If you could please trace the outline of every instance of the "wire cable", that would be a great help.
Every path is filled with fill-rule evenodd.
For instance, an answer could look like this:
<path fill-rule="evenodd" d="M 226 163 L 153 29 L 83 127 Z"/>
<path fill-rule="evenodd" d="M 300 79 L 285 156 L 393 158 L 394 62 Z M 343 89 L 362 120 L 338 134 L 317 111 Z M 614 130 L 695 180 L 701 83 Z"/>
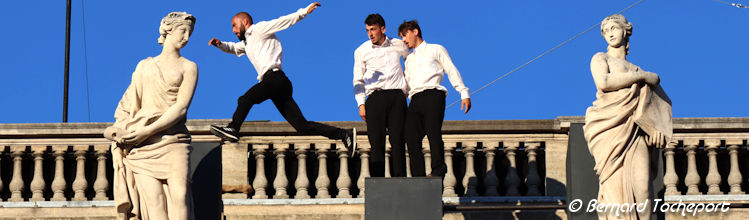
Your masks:
<path fill-rule="evenodd" d="M 726 4 L 733 6 L 737 8 L 749 8 L 749 6 L 746 6 L 739 3 L 733 3 L 720 0 L 713 0 L 713 1 Z"/>
<path fill-rule="evenodd" d="M 83 37 L 84 56 L 85 72 L 86 97 L 87 105 L 88 122 L 91 122 L 90 97 L 89 86 L 88 67 L 88 63 L 86 41 L 87 43 L 86 36 L 85 14 L 84 7 L 84 0 L 81 0 L 81 9 Z"/>
<path fill-rule="evenodd" d="M 550 49 L 546 51 L 525 63 L 519 66 L 503 75 L 487 84 L 472 92 L 471 95 L 472 95 L 478 92 L 513 73 L 519 70 L 537 60 L 553 51 L 575 39 L 596 27 L 602 23 L 598 23 L 593 25 L 584 31 L 572 37 Z M 645 0 L 639 0 L 639 1 L 621 10 L 615 14 L 620 14 L 628 10 L 644 1 Z M 446 106 L 446 109 L 462 101 L 458 100 Z"/>

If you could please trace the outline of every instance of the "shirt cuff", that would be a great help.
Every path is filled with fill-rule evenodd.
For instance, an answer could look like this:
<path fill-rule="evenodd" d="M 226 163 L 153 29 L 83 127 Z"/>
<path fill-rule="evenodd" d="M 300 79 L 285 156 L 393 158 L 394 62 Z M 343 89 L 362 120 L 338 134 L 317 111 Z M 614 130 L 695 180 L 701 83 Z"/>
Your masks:
<path fill-rule="evenodd" d="M 355 97 L 357 103 L 357 107 L 361 105 L 364 105 L 365 103 L 366 98 L 363 96 L 359 97 L 358 95 L 357 97 Z"/>
<path fill-rule="evenodd" d="M 470 98 L 470 96 L 469 89 L 467 88 L 465 89 L 461 91 L 460 90 L 461 99 L 465 99 Z"/>

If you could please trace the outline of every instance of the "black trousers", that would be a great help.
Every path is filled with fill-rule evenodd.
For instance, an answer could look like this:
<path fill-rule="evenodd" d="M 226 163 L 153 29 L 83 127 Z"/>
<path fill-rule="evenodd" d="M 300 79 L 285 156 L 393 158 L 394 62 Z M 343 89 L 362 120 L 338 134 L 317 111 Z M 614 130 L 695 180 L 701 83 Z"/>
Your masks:
<path fill-rule="evenodd" d="M 371 146 L 370 168 L 372 177 L 384 177 L 385 171 L 385 136 L 389 133 L 389 141 L 391 145 L 391 176 L 396 177 L 406 177 L 404 126 L 406 115 L 406 109 L 407 105 L 405 96 L 402 90 L 396 89 L 394 90 L 378 90 L 369 95 L 365 103 L 367 131 L 369 142 Z"/>
<path fill-rule="evenodd" d="M 426 176 L 424 158 L 422 151 L 422 140 L 426 135 L 430 144 L 431 162 L 431 176 L 444 176 L 447 169 L 444 159 L 444 144 L 441 129 L 444 118 L 445 104 L 445 92 L 435 89 L 429 89 L 413 95 L 407 111 L 406 122 L 406 138 L 412 173 L 413 177 Z"/>
<path fill-rule="evenodd" d="M 238 105 L 233 116 L 232 121 L 228 126 L 238 131 L 248 114 L 251 108 L 255 104 L 259 104 L 266 100 L 271 99 L 282 116 L 294 127 L 296 131 L 303 135 L 321 135 L 333 139 L 342 139 L 344 134 L 344 130 L 339 128 L 311 121 L 307 121 L 300 110 L 297 104 L 292 97 L 293 88 L 291 83 L 282 70 L 275 71 L 271 70 L 265 73 L 261 81 L 253 86 L 243 95 L 238 98 Z"/>

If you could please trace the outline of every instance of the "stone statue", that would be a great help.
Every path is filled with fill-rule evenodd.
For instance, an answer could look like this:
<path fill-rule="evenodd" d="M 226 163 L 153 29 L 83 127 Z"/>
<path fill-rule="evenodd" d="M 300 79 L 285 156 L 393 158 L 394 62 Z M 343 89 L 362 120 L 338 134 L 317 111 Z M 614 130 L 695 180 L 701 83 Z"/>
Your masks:
<path fill-rule="evenodd" d="M 185 124 L 187 111 L 196 87 L 198 75 L 197 65 L 180 55 L 180 49 L 186 45 L 194 27 L 195 17 L 184 12 L 172 12 L 162 19 L 159 30 L 161 35 L 157 42 L 163 45 L 162 53 L 155 57 L 149 57 L 140 61 L 132 75 L 132 80 L 119 103 L 115 113 L 116 123 L 105 130 L 104 136 L 114 142 L 111 149 L 114 166 L 114 191 L 115 205 L 120 219 L 193 219 L 190 188 L 189 165 L 191 137 Z"/>
<path fill-rule="evenodd" d="M 653 152 L 651 147 L 662 148 L 669 142 L 672 136 L 672 119 L 671 102 L 659 84 L 659 76 L 654 73 L 645 71 L 625 59 L 629 49 L 629 38 L 632 33 L 632 24 L 628 22 L 624 16 L 617 14 L 605 18 L 601 25 L 601 33 L 608 44 L 607 53 L 597 52 L 591 60 L 591 70 L 597 90 L 596 99 L 586 111 L 584 133 L 590 151 L 595 160 L 595 171 L 599 178 L 598 204 L 644 204 L 639 207 L 642 212 L 637 211 L 622 213 L 618 216 L 613 212 L 599 213 L 599 219 L 649 219 L 653 202 L 651 183 L 653 176 L 650 157 Z"/>

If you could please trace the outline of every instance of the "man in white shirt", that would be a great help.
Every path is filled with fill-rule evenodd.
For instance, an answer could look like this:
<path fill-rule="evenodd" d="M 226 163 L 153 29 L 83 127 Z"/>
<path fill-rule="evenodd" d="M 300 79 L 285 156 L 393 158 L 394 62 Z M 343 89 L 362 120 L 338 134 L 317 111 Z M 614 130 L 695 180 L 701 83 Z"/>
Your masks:
<path fill-rule="evenodd" d="M 240 12 L 232 18 L 233 31 L 241 42 L 223 42 L 215 38 L 210 40 L 209 44 L 217 47 L 223 51 L 239 56 L 246 55 L 254 66 L 258 74 L 258 83 L 253 86 L 243 95 L 238 100 L 238 105 L 231 121 L 226 127 L 211 125 L 211 132 L 225 140 L 238 141 L 239 136 L 238 132 L 249 111 L 254 104 L 258 104 L 268 99 L 272 100 L 276 107 L 286 120 L 300 133 L 306 135 L 321 135 L 333 139 L 342 140 L 349 151 L 353 151 L 355 143 L 355 130 L 346 130 L 323 124 L 306 120 L 292 96 L 292 84 L 282 70 L 282 47 L 275 33 L 288 28 L 300 21 L 307 15 L 320 6 L 319 2 L 314 2 L 307 7 L 300 9 L 294 13 L 269 21 L 264 21 L 253 24 L 251 16 L 246 12 Z"/>
<path fill-rule="evenodd" d="M 422 38 L 422 32 L 416 20 L 403 22 L 399 27 L 399 34 L 407 46 L 414 51 L 407 56 L 405 63 L 405 75 L 409 90 L 408 95 L 411 101 L 407 111 L 406 136 L 411 167 L 413 176 L 425 176 L 424 159 L 422 152 L 422 139 L 427 136 L 430 146 L 432 171 L 428 176 L 443 176 L 447 169 L 444 160 L 444 144 L 442 138 L 441 127 L 444 119 L 445 101 L 447 90 L 441 83 L 444 73 L 447 73 L 449 80 L 455 89 L 460 93 L 462 101 L 461 108 L 467 114 L 471 107 L 471 103 L 469 95 L 469 89 L 464 85 L 460 74 L 448 54 L 445 48 L 437 44 L 427 44 Z"/>
<path fill-rule="evenodd" d="M 365 26 L 369 40 L 365 42 L 355 50 L 354 57 L 355 58 L 353 84 L 355 97 L 361 118 L 366 122 L 368 138 L 371 146 L 371 157 L 370 161 L 371 175 L 375 177 L 383 177 L 385 164 L 385 137 L 389 132 L 389 140 L 391 145 L 392 167 L 391 177 L 406 177 L 405 152 L 404 127 L 407 104 L 405 96 L 406 92 L 406 84 L 401 66 L 401 59 L 408 55 L 409 49 L 401 40 L 388 38 L 385 34 L 386 30 L 384 18 L 378 14 L 369 14 L 365 20 Z"/>

